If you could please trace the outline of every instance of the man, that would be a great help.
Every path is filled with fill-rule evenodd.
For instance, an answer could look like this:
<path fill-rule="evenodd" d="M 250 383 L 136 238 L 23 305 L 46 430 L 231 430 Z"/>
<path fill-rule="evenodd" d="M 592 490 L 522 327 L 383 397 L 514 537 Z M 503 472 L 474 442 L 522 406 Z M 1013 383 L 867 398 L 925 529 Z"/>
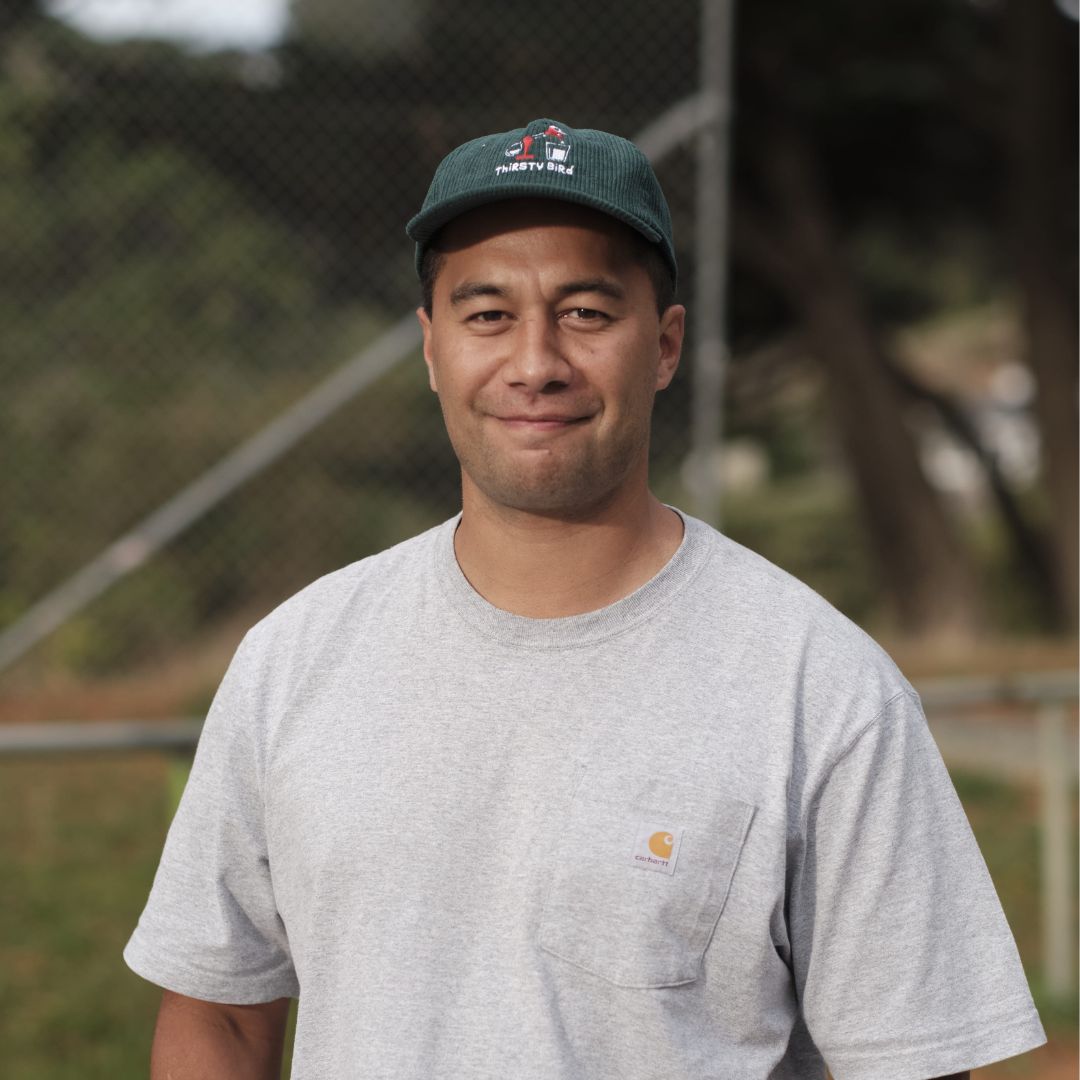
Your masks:
<path fill-rule="evenodd" d="M 461 517 L 312 584 L 248 633 L 215 699 L 147 908 L 124 956 L 133 969 L 166 988 L 154 1043 L 154 1077 L 275 1077 L 289 998 L 300 997 L 293 1075 L 311 1078 L 790 1078 L 822 1077 L 827 1063 L 838 1080 L 920 1080 L 951 1075 L 1037 1046 L 1044 1037 L 993 888 L 910 686 L 874 644 L 804 585 L 649 493 L 647 463 L 652 398 L 671 382 L 680 356 L 685 310 L 673 302 L 675 263 L 667 204 L 643 155 L 617 137 L 546 120 L 460 146 L 440 164 L 421 213 L 409 223 L 423 287 L 424 356 L 463 475 Z"/>

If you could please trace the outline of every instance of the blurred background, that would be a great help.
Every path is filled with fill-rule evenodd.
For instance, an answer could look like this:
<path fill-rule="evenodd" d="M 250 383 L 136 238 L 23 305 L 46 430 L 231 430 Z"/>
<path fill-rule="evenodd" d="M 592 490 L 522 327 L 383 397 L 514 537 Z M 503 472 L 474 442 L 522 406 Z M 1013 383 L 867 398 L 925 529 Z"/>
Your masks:
<path fill-rule="evenodd" d="M 776 0 L 590 0 L 396 0 L 5 0 L 0 6 L 0 847 L 0 1041 L 11 1077 L 143 1076 L 157 993 L 124 970 L 118 955 L 146 896 L 194 732 L 245 628 L 309 580 L 442 521 L 458 509 L 458 476 L 409 317 L 419 298 L 405 229 L 441 156 L 463 140 L 544 117 L 637 138 L 651 155 L 671 205 L 691 334 L 680 376 L 658 402 L 654 423 L 653 487 L 809 583 L 886 644 L 919 687 L 1018 939 L 1053 1045 L 995 1076 L 1076 1076 L 1077 174 L 1077 26 L 1072 0 L 823 0 L 811 6 Z"/>

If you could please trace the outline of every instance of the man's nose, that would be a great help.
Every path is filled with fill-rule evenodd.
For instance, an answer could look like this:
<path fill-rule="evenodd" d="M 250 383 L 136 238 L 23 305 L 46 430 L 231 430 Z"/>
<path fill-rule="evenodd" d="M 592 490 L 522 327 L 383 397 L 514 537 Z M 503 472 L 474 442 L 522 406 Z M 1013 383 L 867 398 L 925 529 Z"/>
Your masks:
<path fill-rule="evenodd" d="M 566 385 L 572 377 L 572 368 L 562 349 L 557 326 L 550 318 L 539 316 L 522 320 L 511 342 L 511 353 L 504 367 L 504 377 L 510 385 L 518 386 L 536 392 L 552 386 Z"/>

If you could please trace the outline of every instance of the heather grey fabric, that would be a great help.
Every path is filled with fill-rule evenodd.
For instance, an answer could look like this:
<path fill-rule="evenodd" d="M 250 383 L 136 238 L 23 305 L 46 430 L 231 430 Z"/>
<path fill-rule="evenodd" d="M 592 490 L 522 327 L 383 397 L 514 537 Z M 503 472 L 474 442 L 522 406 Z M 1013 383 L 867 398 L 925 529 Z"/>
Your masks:
<path fill-rule="evenodd" d="M 563 619 L 530 620 L 495 609 L 471 589 L 453 558 L 454 521 L 313 583 L 248 633 L 215 699 L 146 909 L 124 955 L 133 970 L 166 988 L 211 1001 L 249 1003 L 300 995 L 293 1076 L 305 1078 L 592 1080 L 805 1080 L 823 1075 L 825 1059 L 839 1080 L 925 1080 L 1019 1053 L 1044 1041 L 1015 949 L 982 860 L 910 686 L 871 640 L 802 584 L 690 517 L 681 547 L 657 578 L 605 610 Z"/>

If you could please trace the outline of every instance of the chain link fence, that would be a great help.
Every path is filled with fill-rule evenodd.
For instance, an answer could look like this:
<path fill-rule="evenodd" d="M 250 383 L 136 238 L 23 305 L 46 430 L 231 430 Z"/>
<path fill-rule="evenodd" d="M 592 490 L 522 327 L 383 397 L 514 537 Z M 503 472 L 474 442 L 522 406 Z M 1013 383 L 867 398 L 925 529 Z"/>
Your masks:
<path fill-rule="evenodd" d="M 77 30 L 108 0 L 18 0 L 0 10 L 0 686 L 59 673 L 92 676 L 135 670 L 253 620 L 307 581 L 443 520 L 458 508 L 458 471 L 406 320 L 419 295 L 405 229 L 440 158 L 463 140 L 543 118 L 649 140 L 671 206 L 680 266 L 680 298 L 692 308 L 682 370 L 654 414 L 653 485 L 661 497 L 695 511 L 703 482 L 721 463 L 691 457 L 693 432 L 722 426 L 692 372 L 694 357 L 721 353 L 695 317 L 724 295 L 722 276 L 703 259 L 707 194 L 725 186 L 722 147 L 704 157 L 695 133 L 717 104 L 702 43 L 723 0 L 548 1 L 292 0 L 281 36 L 252 48 L 222 47 L 208 26 L 197 48 L 148 40 L 102 41 Z M 963 112 L 1002 122 L 1010 3 L 888 4 L 878 19 L 838 2 L 821 20 L 768 0 L 738 8 L 739 113 L 733 145 L 741 264 L 729 292 L 738 338 L 724 394 L 724 528 L 807 581 L 851 616 L 868 623 L 902 592 L 881 568 L 897 550 L 922 550 L 931 514 L 910 508 L 899 544 L 859 512 L 889 486 L 845 469 L 863 415 L 838 392 L 895 359 L 900 403 L 930 482 L 966 531 L 966 558 L 1002 597 L 1003 624 L 1048 625 L 1019 566 L 1044 557 L 1028 535 L 1066 515 L 1044 512 L 1031 371 L 1023 362 L 1016 272 L 996 243 L 1001 151 Z M 965 331 L 960 345 L 895 333 L 949 309 L 997 331 L 989 345 Z M 1001 395 L 1027 446 L 1024 469 L 1007 474 L 1009 440 L 968 421 L 998 415 Z M 1048 402 L 1066 397 L 1044 363 Z M 910 45 L 912 20 L 926 31 L 926 48 Z M 1001 502 L 997 523 L 987 509 L 987 482 Z M 65 603 L 39 608 L 65 582 Z M 182 7 L 142 0 L 147 12 Z M 900 577 L 930 580 L 903 563 Z"/>
<path fill-rule="evenodd" d="M 416 305 L 418 294 L 404 222 L 416 211 L 437 160 L 463 140 L 544 116 L 633 136 L 696 91 L 699 5 L 608 4 L 614 19 L 581 21 L 574 4 L 417 3 L 392 6 L 297 4 L 291 37 L 271 51 L 199 54 L 148 42 L 97 44 L 60 23 L 33 20 L 6 40 L 0 96 L 0 210 L 6 233 L 0 256 L 1 410 L 0 628 L 13 626 L 43 596 L 390 329 Z M 310 579 L 441 521 L 458 507 L 457 469 L 415 351 L 338 409 L 282 457 L 254 475 L 127 577 L 47 637 L 34 663 L 87 673 L 118 670 L 194 637 L 231 612 L 258 614 Z M 694 159 L 691 139 L 656 162 L 674 217 L 684 298 L 694 287 Z M 689 378 L 686 372 L 657 406 L 654 469 L 658 488 L 680 499 L 680 469 L 688 453 Z M 143 561 L 139 551 L 114 552 L 114 568 Z"/>

